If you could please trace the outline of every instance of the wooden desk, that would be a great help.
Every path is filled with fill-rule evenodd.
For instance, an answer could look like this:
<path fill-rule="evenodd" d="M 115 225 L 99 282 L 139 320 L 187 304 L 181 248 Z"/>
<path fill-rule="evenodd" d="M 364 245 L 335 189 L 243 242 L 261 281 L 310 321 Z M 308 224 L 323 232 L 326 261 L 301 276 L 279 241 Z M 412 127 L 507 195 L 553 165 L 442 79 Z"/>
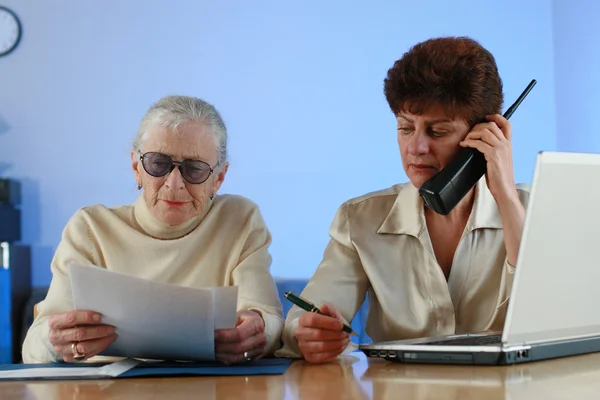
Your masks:
<path fill-rule="evenodd" d="M 284 375 L 272 376 L 179 378 L 154 378 L 59 382 L 0 382 L 0 400 L 22 399 L 59 400 L 152 399 L 299 399 L 303 400 L 336 399 L 411 399 L 459 400 L 480 399 L 489 400 L 550 399 L 600 399 L 600 354 L 587 355 L 507 367 L 401 365 L 377 360 L 368 361 L 361 353 L 341 357 L 336 362 L 323 365 L 310 365 L 301 361 L 294 362 Z"/>

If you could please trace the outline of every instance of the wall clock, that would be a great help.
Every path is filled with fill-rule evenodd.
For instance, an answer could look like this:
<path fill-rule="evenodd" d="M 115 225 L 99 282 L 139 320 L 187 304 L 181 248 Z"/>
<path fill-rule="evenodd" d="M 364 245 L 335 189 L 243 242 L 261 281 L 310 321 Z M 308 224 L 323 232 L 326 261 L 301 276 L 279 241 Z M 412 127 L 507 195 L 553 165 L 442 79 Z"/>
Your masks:
<path fill-rule="evenodd" d="M 5 56 L 15 49 L 19 42 L 21 37 L 21 24 L 16 14 L 6 7 L 0 6 L 0 56 Z"/>

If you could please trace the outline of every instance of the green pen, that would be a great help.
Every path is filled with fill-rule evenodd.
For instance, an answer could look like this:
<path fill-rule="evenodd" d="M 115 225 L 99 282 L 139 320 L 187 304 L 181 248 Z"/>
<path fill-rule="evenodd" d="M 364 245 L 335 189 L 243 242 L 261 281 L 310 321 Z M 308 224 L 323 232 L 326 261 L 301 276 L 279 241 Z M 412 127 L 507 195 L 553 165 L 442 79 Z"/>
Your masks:
<path fill-rule="evenodd" d="M 316 313 L 322 315 L 326 315 L 319 310 L 319 308 L 305 299 L 299 296 L 294 294 L 294 293 L 290 291 L 286 293 L 285 292 L 284 297 L 294 304 L 306 311 Z M 343 324 L 343 331 L 352 334 L 350 335 L 358 336 L 358 334 L 352 330 L 350 326 L 346 324 Z"/>

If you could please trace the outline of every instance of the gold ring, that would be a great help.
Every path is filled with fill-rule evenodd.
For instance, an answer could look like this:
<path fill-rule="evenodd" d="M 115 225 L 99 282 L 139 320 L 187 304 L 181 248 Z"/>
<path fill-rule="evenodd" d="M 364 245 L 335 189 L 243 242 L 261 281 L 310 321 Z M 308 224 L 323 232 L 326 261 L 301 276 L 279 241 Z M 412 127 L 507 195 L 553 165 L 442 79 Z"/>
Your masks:
<path fill-rule="evenodd" d="M 77 344 L 79 344 L 75 342 L 73 343 L 72 343 L 71 347 L 73 355 L 73 358 L 78 361 L 85 359 L 86 355 L 84 354 L 79 353 L 77 349 Z"/>

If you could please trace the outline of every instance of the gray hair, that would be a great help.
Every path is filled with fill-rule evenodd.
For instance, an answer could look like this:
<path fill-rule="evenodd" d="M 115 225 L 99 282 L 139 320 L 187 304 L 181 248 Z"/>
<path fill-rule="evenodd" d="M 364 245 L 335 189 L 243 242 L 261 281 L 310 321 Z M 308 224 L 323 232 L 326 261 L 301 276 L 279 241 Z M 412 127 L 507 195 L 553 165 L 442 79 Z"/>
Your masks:
<path fill-rule="evenodd" d="M 227 130 L 224 122 L 221 116 L 214 106 L 198 98 L 186 96 L 167 96 L 154 103 L 141 120 L 136 137 L 133 143 L 133 147 L 137 152 L 141 152 L 148 131 L 154 124 L 160 124 L 176 131 L 180 125 L 190 122 L 201 122 L 206 124 L 215 137 L 215 142 L 218 159 L 218 164 L 221 168 L 227 161 Z"/>

